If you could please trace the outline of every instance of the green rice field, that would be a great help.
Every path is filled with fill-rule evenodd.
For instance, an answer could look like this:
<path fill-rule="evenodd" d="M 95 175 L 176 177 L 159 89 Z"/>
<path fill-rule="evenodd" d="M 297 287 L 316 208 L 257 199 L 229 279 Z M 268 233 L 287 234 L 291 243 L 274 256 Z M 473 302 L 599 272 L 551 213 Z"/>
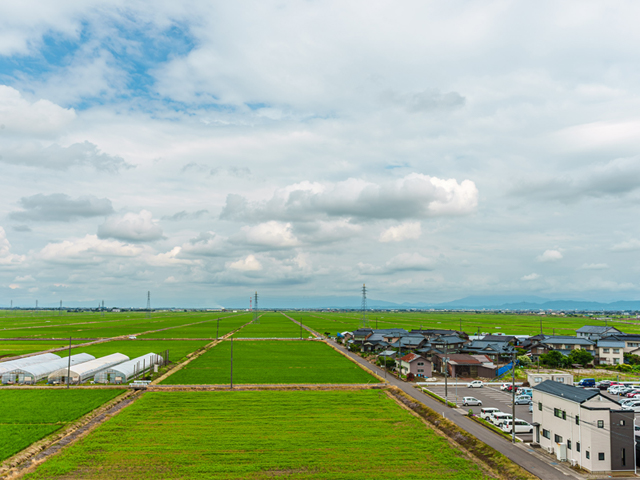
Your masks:
<path fill-rule="evenodd" d="M 256 324 L 251 323 L 235 334 L 234 337 L 239 338 L 300 338 L 300 334 L 304 338 L 308 338 L 311 334 L 303 328 L 302 332 L 299 326 L 281 313 L 269 312 L 262 313 L 259 319 L 260 323 Z"/>
<path fill-rule="evenodd" d="M 69 343 L 68 340 L 48 341 L 44 340 L 40 341 L 26 340 L 21 340 L 17 341 L 11 340 L 0 340 L 0 360 L 4 357 L 10 357 L 34 353 L 56 348 L 68 347 Z M 73 341 L 71 345 L 81 343 L 81 341 Z M 59 352 L 55 354 L 61 355 Z"/>
<path fill-rule="evenodd" d="M 140 336 L 140 338 L 177 338 L 184 339 L 188 338 L 215 339 L 225 335 L 236 329 L 240 328 L 251 320 L 251 314 L 238 314 L 231 317 L 221 318 L 219 322 L 215 319 L 206 322 L 188 326 L 172 328 L 151 333 Z"/>
<path fill-rule="evenodd" d="M 49 434 L 52 433 L 126 391 L 121 389 L 64 389 L 30 390 L 0 390 L 0 461 L 9 457 Z"/>
<path fill-rule="evenodd" d="M 336 384 L 349 383 L 374 383 L 379 381 L 358 366 L 324 343 L 316 341 L 233 341 L 233 384 L 274 384 L 307 383 Z M 192 385 L 199 384 L 230 384 L 230 365 L 231 341 L 224 341 L 211 349 L 163 381 L 162 384 Z"/>
<path fill-rule="evenodd" d="M 25 478 L 36 479 L 73 478 L 78 479 L 190 479 L 285 478 L 308 479 L 444 479 L 473 480 L 487 478 L 479 467 L 409 413 L 399 407 L 382 391 L 317 391 L 191 392 L 150 392 L 87 436 L 44 463 Z"/>

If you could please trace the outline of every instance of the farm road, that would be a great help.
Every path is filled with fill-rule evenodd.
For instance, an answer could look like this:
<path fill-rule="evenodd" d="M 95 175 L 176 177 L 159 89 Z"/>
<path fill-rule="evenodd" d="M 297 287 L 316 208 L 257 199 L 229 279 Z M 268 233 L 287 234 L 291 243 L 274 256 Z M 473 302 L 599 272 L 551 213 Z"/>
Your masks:
<path fill-rule="evenodd" d="M 437 412 L 444 412 L 444 416 L 461 428 L 501 453 L 534 475 L 545 480 L 568 480 L 574 478 L 583 479 L 585 478 L 563 465 L 552 465 L 550 461 L 535 452 L 527 445 L 521 443 L 514 445 L 508 441 L 469 419 L 454 409 L 449 409 L 432 398 L 418 390 L 411 384 L 400 380 L 388 374 L 386 380 L 392 385 L 400 388 L 403 392 Z M 368 362 L 359 356 L 352 353 L 340 345 L 335 344 L 336 347 L 363 366 L 384 377 L 384 371 Z"/>

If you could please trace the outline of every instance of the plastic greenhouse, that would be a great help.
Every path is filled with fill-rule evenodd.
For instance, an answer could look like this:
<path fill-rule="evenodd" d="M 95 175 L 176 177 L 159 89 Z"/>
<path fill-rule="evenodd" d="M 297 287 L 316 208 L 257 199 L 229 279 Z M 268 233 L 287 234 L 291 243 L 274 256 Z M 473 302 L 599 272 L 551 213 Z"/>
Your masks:
<path fill-rule="evenodd" d="M 69 374 L 69 383 L 82 383 L 93 377 L 98 373 L 111 367 L 129 360 L 129 357 L 120 353 L 113 354 L 98 358 L 72 367 Z M 61 368 L 48 375 L 48 383 L 67 383 L 68 368 Z"/>
<path fill-rule="evenodd" d="M 144 372 L 152 368 L 156 364 L 163 364 L 163 357 L 153 353 L 149 353 L 126 362 L 122 363 L 96 374 L 94 381 L 97 383 L 124 383 Z"/>
<path fill-rule="evenodd" d="M 42 354 L 8 361 L 0 363 L 0 375 L 10 371 L 17 368 L 21 368 L 41 363 L 60 359 L 61 357 L 55 354 L 51 353 L 45 353 L 47 354 Z"/>
<path fill-rule="evenodd" d="M 5 384 L 9 383 L 34 384 L 46 377 L 53 372 L 59 369 L 68 368 L 69 362 L 69 358 L 59 358 L 59 359 L 47 362 L 40 363 L 33 365 L 15 369 L 2 375 L 2 383 Z M 70 359 L 72 366 L 95 359 L 95 357 L 86 353 L 80 353 L 82 354 L 72 355 Z"/>

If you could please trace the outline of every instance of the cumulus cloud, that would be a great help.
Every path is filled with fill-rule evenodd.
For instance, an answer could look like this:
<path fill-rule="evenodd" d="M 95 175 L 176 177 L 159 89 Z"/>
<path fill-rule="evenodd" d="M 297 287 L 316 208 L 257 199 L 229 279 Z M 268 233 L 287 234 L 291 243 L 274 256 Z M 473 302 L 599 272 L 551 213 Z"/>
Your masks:
<path fill-rule="evenodd" d="M 182 252 L 193 255 L 208 256 L 215 257 L 228 255 L 231 249 L 231 245 L 228 244 L 227 239 L 218 235 L 214 232 L 202 232 L 196 237 L 191 239 L 182 246 Z"/>
<path fill-rule="evenodd" d="M 39 252 L 38 257 L 43 260 L 50 263 L 70 264 L 74 265 L 91 264 L 98 264 L 104 262 L 104 257 L 135 257 L 139 255 L 143 252 L 143 248 L 139 246 L 127 244 L 114 240 L 104 240 L 95 235 L 87 235 L 82 238 L 71 239 L 56 243 L 49 243 Z"/>
<path fill-rule="evenodd" d="M 11 253 L 11 245 L 7 237 L 4 229 L 0 226 L 0 265 L 8 266 L 13 265 L 17 265 L 23 262 L 26 257 L 21 255 L 18 255 Z"/>
<path fill-rule="evenodd" d="M 49 221 L 64 221 L 66 222 L 80 218 L 87 218 L 99 216 L 107 216 L 114 212 L 111 201 L 106 198 L 100 199 L 94 196 L 84 196 L 74 199 L 67 195 L 59 193 L 49 195 L 39 194 L 28 197 L 22 197 L 19 203 L 23 210 L 10 213 L 10 217 L 16 220 Z"/>
<path fill-rule="evenodd" d="M 419 238 L 421 234 L 421 226 L 420 222 L 406 222 L 396 226 L 391 227 L 382 232 L 378 241 L 385 243 L 392 242 L 397 242 L 405 240 L 414 240 Z"/>
<path fill-rule="evenodd" d="M 141 242 L 159 240 L 163 235 L 163 230 L 153 218 L 152 213 L 143 209 L 140 213 L 128 213 L 121 217 L 115 217 L 107 219 L 104 224 L 100 225 L 97 233 L 99 238 L 103 239 L 108 238 L 114 238 L 120 240 L 132 242 Z"/>
<path fill-rule="evenodd" d="M 53 144 L 45 147 L 36 142 L 27 142 L 11 147 L 0 149 L 0 162 L 10 164 L 34 167 L 40 167 L 57 170 L 66 170 L 74 166 L 89 166 L 101 171 L 115 172 L 124 168 L 133 168 L 122 157 L 102 152 L 96 144 L 85 141 L 81 143 L 75 143 L 67 147 L 63 147 L 57 144 Z"/>
<path fill-rule="evenodd" d="M 465 102 L 465 98 L 456 92 L 450 92 L 443 94 L 433 89 L 414 93 L 400 93 L 392 91 L 386 91 L 381 96 L 383 102 L 401 106 L 411 113 L 438 111 L 453 109 L 462 106 Z"/>
<path fill-rule="evenodd" d="M 640 250 L 640 240 L 634 238 L 627 241 L 624 241 L 616 244 L 611 247 L 611 251 L 616 252 L 624 252 Z"/>
<path fill-rule="evenodd" d="M 243 272 L 249 272 L 258 271 L 262 270 L 262 265 L 258 259 L 252 254 L 246 257 L 235 262 L 230 262 L 226 265 L 228 269 L 237 270 Z"/>
<path fill-rule="evenodd" d="M 18 133 L 22 134 L 47 135 L 57 132 L 76 118 L 75 109 L 65 109 L 47 100 L 42 99 L 32 102 L 24 99 L 19 91 L 5 85 L 0 85 L 0 124 L 5 132 L 14 134 Z"/>
<path fill-rule="evenodd" d="M 193 212 L 188 212 L 185 210 L 181 211 L 169 216 L 163 216 L 161 220 L 175 221 L 192 220 L 200 218 L 205 215 L 209 213 L 209 210 L 204 209 Z"/>
<path fill-rule="evenodd" d="M 541 278 L 541 275 L 540 275 L 536 273 L 532 273 L 521 277 L 522 282 L 523 281 L 532 281 Z"/>
<path fill-rule="evenodd" d="M 581 269 L 586 270 L 602 270 L 607 269 L 609 268 L 608 264 L 604 263 L 593 263 L 587 264 L 589 263 L 584 263 L 581 268 Z"/>
<path fill-rule="evenodd" d="M 228 195 L 226 204 L 221 214 L 221 219 L 252 221 L 278 220 L 285 221 L 301 220 L 307 221 L 313 218 L 338 217 L 346 217 L 364 220 L 371 219 L 389 219 L 422 218 L 443 215 L 454 215 L 471 213 L 475 210 L 478 200 L 478 191 L 473 181 L 465 180 L 459 183 L 454 179 L 445 180 L 417 173 L 412 173 L 400 179 L 388 183 L 377 184 L 358 179 L 352 179 L 336 183 L 301 182 L 277 190 L 271 199 L 261 202 L 254 203 L 239 195 L 234 194 Z"/>
<path fill-rule="evenodd" d="M 415 271 L 432 271 L 435 267 L 435 262 L 431 259 L 425 257 L 417 253 L 402 253 L 391 258 L 384 266 L 377 267 L 370 264 L 358 263 L 358 268 L 361 273 L 367 275 L 386 275 L 400 272 Z"/>
<path fill-rule="evenodd" d="M 246 243 L 250 245 L 261 246 L 276 248 L 282 248 L 295 247 L 300 243 L 296 237 L 292 234 L 292 224 L 274 221 L 270 221 L 253 226 L 248 226 L 242 227 L 239 237 Z"/>
<path fill-rule="evenodd" d="M 547 250 L 540 255 L 535 258 L 539 262 L 555 262 L 560 260 L 564 257 L 563 256 L 561 252 L 557 250 Z"/>

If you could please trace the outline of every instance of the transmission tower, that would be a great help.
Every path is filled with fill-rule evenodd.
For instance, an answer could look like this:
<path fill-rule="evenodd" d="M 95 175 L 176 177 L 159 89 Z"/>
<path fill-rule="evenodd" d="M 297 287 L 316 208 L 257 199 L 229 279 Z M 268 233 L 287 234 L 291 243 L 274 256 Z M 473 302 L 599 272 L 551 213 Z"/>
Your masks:
<path fill-rule="evenodd" d="M 59 315 L 60 317 L 62 314 L 62 300 L 60 300 Z"/>
<path fill-rule="evenodd" d="M 254 324 L 258 324 L 260 323 L 259 319 L 258 308 L 258 294 L 256 290 L 254 297 L 254 311 L 252 323 Z"/>
<path fill-rule="evenodd" d="M 150 291 L 148 291 L 147 300 L 147 304 L 146 311 L 147 309 L 146 318 L 151 318 L 151 310 L 150 295 Z"/>
<path fill-rule="evenodd" d="M 367 328 L 369 327 L 369 323 L 366 316 L 367 303 L 366 298 L 366 286 L 367 285 L 363 284 L 362 291 L 362 303 L 361 305 L 362 315 L 360 328 Z"/>

